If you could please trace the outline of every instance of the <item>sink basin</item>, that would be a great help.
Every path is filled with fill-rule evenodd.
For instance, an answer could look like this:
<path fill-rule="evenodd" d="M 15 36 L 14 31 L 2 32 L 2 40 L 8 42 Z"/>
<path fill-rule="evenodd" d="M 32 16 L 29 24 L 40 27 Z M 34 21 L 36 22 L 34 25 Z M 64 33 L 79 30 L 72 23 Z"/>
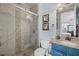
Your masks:
<path fill-rule="evenodd" d="M 61 45 L 62 44 L 69 46 L 76 46 L 76 44 L 68 41 L 61 41 Z"/>

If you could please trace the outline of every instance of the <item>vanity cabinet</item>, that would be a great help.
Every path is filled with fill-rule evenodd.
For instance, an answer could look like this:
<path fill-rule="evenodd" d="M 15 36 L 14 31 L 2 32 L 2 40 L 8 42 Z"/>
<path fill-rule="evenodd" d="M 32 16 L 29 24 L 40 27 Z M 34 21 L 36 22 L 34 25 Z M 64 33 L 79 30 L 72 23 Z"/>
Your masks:
<path fill-rule="evenodd" d="M 53 56 L 79 56 L 79 49 L 69 47 L 63 46 L 65 45 L 61 45 L 54 43 L 53 42 L 50 54 Z"/>
<path fill-rule="evenodd" d="M 79 56 L 79 49 L 72 48 L 68 48 L 68 55 L 73 56 Z"/>

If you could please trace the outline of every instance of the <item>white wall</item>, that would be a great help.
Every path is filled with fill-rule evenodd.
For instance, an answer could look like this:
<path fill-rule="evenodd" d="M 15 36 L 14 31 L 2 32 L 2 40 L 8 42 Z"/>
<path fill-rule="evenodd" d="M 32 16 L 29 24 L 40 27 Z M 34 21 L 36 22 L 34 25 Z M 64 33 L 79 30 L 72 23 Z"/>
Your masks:
<path fill-rule="evenodd" d="M 39 41 L 42 40 L 50 39 L 54 37 L 55 37 L 56 33 L 56 4 L 52 3 L 42 3 L 44 4 L 39 4 L 39 8 L 38 13 L 39 14 L 38 21 L 38 29 L 39 35 L 38 33 Z M 49 14 L 49 30 L 47 31 L 43 31 L 42 28 L 42 16 L 46 14 Z M 52 24 L 54 24 L 54 27 L 52 27 Z"/>

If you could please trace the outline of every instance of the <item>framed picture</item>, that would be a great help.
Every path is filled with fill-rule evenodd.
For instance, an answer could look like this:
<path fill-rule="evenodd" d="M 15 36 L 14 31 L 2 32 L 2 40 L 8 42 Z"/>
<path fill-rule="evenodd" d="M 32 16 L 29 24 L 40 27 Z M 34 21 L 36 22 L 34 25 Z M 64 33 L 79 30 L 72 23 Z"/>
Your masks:
<path fill-rule="evenodd" d="M 47 15 L 43 15 L 42 18 L 43 23 L 42 24 L 42 29 L 45 30 L 49 30 L 49 14 L 45 14 Z"/>

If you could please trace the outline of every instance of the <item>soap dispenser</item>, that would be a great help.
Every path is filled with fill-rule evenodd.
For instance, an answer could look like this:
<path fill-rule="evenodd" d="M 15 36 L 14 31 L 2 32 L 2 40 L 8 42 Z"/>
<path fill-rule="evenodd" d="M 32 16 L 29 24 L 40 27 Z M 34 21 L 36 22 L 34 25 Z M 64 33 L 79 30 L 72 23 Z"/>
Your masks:
<path fill-rule="evenodd" d="M 71 41 L 71 38 L 68 34 L 65 38 L 65 40 Z"/>
<path fill-rule="evenodd" d="M 59 40 L 60 38 L 59 34 L 58 36 L 57 34 L 56 39 Z"/>

